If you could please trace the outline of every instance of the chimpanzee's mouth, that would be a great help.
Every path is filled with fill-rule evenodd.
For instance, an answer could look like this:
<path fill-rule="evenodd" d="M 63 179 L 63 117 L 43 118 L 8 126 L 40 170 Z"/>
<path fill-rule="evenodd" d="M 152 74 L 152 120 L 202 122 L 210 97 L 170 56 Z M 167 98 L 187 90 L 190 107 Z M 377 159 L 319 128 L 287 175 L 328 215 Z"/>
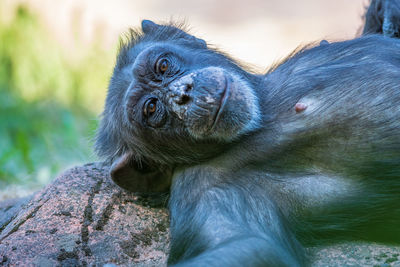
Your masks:
<path fill-rule="evenodd" d="M 226 104 L 229 95 L 230 89 L 230 83 L 228 78 L 226 76 L 225 78 L 225 87 L 221 95 L 218 108 L 217 109 L 214 116 L 213 123 L 210 128 L 210 131 L 212 131 L 215 127 L 218 122 Z"/>

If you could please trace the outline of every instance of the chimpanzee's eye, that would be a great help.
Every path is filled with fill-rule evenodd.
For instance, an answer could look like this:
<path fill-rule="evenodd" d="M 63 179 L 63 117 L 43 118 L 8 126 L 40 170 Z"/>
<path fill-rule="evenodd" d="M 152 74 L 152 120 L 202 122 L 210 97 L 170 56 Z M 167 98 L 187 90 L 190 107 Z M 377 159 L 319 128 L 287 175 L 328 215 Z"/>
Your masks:
<path fill-rule="evenodd" d="M 159 73 L 164 74 L 168 69 L 170 64 L 169 62 L 166 58 L 162 58 L 158 60 L 156 64 L 156 71 Z"/>
<path fill-rule="evenodd" d="M 147 100 L 144 105 L 144 109 L 143 111 L 145 115 L 145 116 L 149 117 L 150 116 L 156 111 L 157 107 L 157 99 L 155 98 L 151 98 Z"/>

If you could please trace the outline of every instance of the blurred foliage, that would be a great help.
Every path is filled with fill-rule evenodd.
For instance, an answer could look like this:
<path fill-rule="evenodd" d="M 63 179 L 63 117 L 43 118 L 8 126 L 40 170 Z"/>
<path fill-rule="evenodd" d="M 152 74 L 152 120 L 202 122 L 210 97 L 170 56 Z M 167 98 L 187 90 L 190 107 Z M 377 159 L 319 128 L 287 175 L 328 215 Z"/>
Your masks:
<path fill-rule="evenodd" d="M 90 160 L 92 153 L 91 147 L 95 129 L 97 125 L 96 115 L 100 112 L 112 66 L 114 51 L 105 52 L 94 44 L 89 45 L 77 44 L 80 56 L 71 57 L 66 49 L 61 47 L 51 36 L 35 14 L 31 13 L 27 8 L 20 6 L 15 10 L 15 14 L 11 22 L 0 22 L 0 188 L 9 183 L 23 182 L 29 184 L 45 184 L 60 171 L 68 166 Z"/>

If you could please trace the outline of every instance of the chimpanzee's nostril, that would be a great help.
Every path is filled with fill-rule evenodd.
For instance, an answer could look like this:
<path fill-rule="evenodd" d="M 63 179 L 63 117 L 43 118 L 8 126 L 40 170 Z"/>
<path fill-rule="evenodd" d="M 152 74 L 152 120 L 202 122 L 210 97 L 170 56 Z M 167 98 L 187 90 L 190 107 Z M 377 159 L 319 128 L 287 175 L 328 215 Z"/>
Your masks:
<path fill-rule="evenodd" d="M 184 90 L 186 92 L 190 92 L 188 91 L 192 90 L 193 86 L 193 84 L 189 84 L 191 83 L 187 84 L 186 85 L 186 86 Z"/>
<path fill-rule="evenodd" d="M 189 95 L 184 94 L 181 96 L 180 97 L 176 103 L 180 105 L 184 105 L 190 102 L 191 98 Z"/>

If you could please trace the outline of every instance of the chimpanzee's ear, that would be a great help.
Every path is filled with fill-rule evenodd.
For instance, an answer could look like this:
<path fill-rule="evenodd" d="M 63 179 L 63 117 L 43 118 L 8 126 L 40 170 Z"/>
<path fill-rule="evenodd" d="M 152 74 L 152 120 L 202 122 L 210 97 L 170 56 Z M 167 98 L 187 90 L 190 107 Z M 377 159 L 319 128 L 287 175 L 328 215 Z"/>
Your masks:
<path fill-rule="evenodd" d="M 208 47 L 205 41 L 194 36 L 189 34 L 186 32 L 176 27 L 172 26 L 159 25 L 150 20 L 143 20 L 141 24 L 142 28 L 142 31 L 146 34 L 150 34 L 156 30 L 160 27 L 169 28 L 169 29 L 173 29 L 174 31 L 179 33 L 178 37 L 184 39 L 194 44 L 195 44 L 200 47 L 204 48 Z"/>
<path fill-rule="evenodd" d="M 146 34 L 150 33 L 156 29 L 159 25 L 158 25 L 152 21 L 150 20 L 142 20 L 141 27 L 142 25 L 142 31 Z"/>
<path fill-rule="evenodd" d="M 119 186 L 131 192 L 148 193 L 159 193 L 168 191 L 171 183 L 172 173 L 172 169 L 165 167 L 155 167 L 148 165 L 144 160 L 141 164 L 133 159 L 132 154 L 127 153 L 114 160 L 111 166 L 110 173 L 112 180 Z"/>

